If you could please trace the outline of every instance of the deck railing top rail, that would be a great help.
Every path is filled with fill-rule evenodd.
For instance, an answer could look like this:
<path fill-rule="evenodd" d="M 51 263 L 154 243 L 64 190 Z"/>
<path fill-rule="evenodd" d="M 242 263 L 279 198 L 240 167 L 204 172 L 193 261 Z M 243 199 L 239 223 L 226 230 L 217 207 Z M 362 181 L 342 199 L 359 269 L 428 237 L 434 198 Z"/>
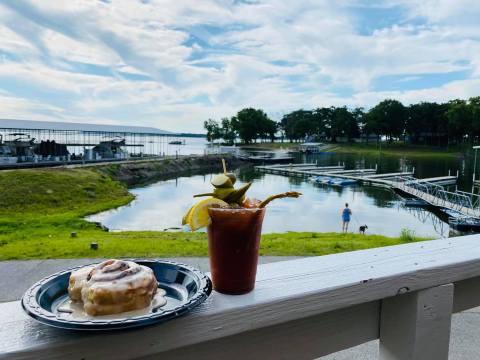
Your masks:
<path fill-rule="evenodd" d="M 331 353 L 380 337 L 380 356 L 386 360 L 391 352 L 400 356 L 402 351 L 412 351 L 420 355 L 408 359 L 446 359 L 451 312 L 477 306 L 480 302 L 480 235 L 462 237 L 428 241 L 269 264 L 259 266 L 256 287 L 253 292 L 240 296 L 231 296 L 214 293 L 206 302 L 189 314 L 173 321 L 140 329 L 99 334 L 79 333 L 50 328 L 36 322 L 22 313 L 19 302 L 0 303 L 0 357 L 12 359 L 28 358 L 43 359 L 85 358 L 108 359 L 152 358 L 173 359 L 210 359 L 215 358 L 244 359 L 247 353 L 249 358 L 274 359 L 281 355 L 285 358 L 306 359 Z M 422 326 L 422 332 L 408 331 L 412 326 Z M 414 304 L 425 304 L 425 309 Z M 428 317 L 421 312 L 429 310 Z"/>

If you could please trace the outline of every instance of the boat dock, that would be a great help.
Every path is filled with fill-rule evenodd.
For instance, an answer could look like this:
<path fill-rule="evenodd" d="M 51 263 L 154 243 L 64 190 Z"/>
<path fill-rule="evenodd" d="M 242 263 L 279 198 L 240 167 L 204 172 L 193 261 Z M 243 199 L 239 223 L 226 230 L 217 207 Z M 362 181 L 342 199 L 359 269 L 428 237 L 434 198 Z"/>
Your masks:
<path fill-rule="evenodd" d="M 344 166 L 318 166 L 315 164 L 296 164 L 282 165 L 279 164 L 275 165 L 271 165 L 255 166 L 256 169 L 267 173 L 294 176 L 301 176 L 306 177 L 318 175 L 337 170 L 344 170 Z"/>
<path fill-rule="evenodd" d="M 418 181 L 392 181 L 392 187 L 393 187 L 419 199 L 421 199 L 433 206 L 453 210 L 467 218 L 480 219 L 480 210 L 473 200 L 474 197 L 478 197 L 478 195 L 473 194 L 460 191 L 451 192 L 444 189 L 441 185 L 430 183 L 426 181 L 421 182 L 417 180 Z M 447 181 L 447 179 L 441 180 L 443 178 L 435 178 L 441 181 Z M 423 181 L 428 179 L 419 179 Z"/>
<path fill-rule="evenodd" d="M 413 171 L 377 174 L 377 168 L 363 168 L 346 170 L 343 165 L 333 166 L 317 166 L 314 164 L 309 163 L 307 164 L 297 164 L 262 166 L 256 166 L 256 170 L 268 173 L 309 178 L 310 177 L 316 177 L 351 180 L 361 184 L 385 187 L 405 193 L 418 199 L 421 199 L 432 206 L 454 210 L 469 218 L 480 219 L 480 210 L 478 206 L 480 199 L 474 201 L 473 198 L 477 195 L 460 191 L 451 192 L 445 189 L 444 186 L 455 185 L 457 181 L 457 176 L 447 176 L 418 179 L 413 176 Z M 320 181 L 323 183 L 330 184 L 335 184 L 335 181 L 331 182 Z"/>
<path fill-rule="evenodd" d="M 418 179 L 416 180 L 420 183 L 434 183 L 434 184 L 446 186 L 456 184 L 457 180 L 457 176 L 444 176 L 442 177 L 426 178 L 422 179 Z"/>
<path fill-rule="evenodd" d="M 413 172 L 401 172 L 386 174 L 377 174 L 377 168 L 363 168 L 346 170 L 344 165 L 328 166 L 319 166 L 314 163 L 305 163 L 301 164 L 284 164 L 256 166 L 255 168 L 259 171 L 267 173 L 291 176 L 305 177 L 320 176 L 328 176 L 351 180 L 357 180 L 362 183 L 378 185 L 384 185 L 386 179 L 401 176 L 409 176 L 413 174 Z"/>
<path fill-rule="evenodd" d="M 399 172 L 395 173 L 379 174 L 367 175 L 364 177 L 371 179 L 383 179 L 401 176 L 413 176 L 413 171 L 408 171 L 406 172 Z"/>
<path fill-rule="evenodd" d="M 326 166 L 319 166 L 314 163 L 303 163 L 301 164 L 283 164 L 254 166 L 258 170 L 267 173 L 291 176 L 309 177 L 314 176 L 330 176 L 338 178 L 342 178 L 352 180 L 357 180 L 362 183 L 370 185 L 387 185 L 391 187 L 396 181 L 411 180 L 415 180 L 420 183 L 428 183 L 445 186 L 451 185 L 455 185 L 457 180 L 456 176 L 448 176 L 420 179 L 412 179 L 413 171 L 409 171 L 390 173 L 377 174 L 377 168 L 363 168 L 346 170 L 344 165 Z"/>

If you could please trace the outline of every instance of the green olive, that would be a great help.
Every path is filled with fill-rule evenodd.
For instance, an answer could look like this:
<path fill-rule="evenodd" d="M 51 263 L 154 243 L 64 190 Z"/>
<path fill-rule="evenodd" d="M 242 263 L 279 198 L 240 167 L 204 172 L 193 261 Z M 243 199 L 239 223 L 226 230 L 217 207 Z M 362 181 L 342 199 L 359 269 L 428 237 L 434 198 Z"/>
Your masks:
<path fill-rule="evenodd" d="M 231 180 L 227 175 L 223 174 L 218 174 L 220 175 L 217 175 L 211 180 L 211 184 L 216 188 L 233 188 L 233 185 Z"/>
<path fill-rule="evenodd" d="M 226 173 L 225 175 L 231 180 L 232 186 L 236 183 L 236 177 L 234 173 Z"/>

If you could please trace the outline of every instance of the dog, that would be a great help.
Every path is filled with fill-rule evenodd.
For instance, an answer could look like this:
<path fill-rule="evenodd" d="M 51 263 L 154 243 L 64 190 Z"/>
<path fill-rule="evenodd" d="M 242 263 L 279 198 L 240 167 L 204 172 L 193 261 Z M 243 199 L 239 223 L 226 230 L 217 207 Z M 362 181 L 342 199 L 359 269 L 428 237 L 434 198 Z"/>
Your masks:
<path fill-rule="evenodd" d="M 363 225 L 359 227 L 359 233 L 360 233 L 364 235 L 365 235 L 365 232 L 367 228 L 368 230 L 368 226 L 367 225 Z"/>

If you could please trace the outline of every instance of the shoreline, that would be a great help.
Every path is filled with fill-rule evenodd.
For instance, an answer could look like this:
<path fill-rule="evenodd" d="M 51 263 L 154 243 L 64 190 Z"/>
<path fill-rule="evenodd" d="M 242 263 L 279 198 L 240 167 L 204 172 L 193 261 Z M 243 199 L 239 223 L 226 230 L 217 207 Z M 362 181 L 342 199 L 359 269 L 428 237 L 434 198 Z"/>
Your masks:
<path fill-rule="evenodd" d="M 382 143 L 380 147 L 374 142 L 367 143 L 321 143 L 323 148 L 320 153 L 352 153 L 365 155 L 388 156 L 401 156 L 424 157 L 463 157 L 466 155 L 462 148 L 454 147 L 447 152 L 444 147 L 438 147 L 418 145 L 408 145 L 395 143 L 391 144 L 387 143 Z M 238 145 L 241 149 L 264 150 L 268 151 L 275 150 L 279 150 L 290 151 L 298 147 L 302 143 L 278 142 L 273 143 L 260 143 L 244 145 Z"/>
<path fill-rule="evenodd" d="M 142 186 L 157 181 L 165 180 L 183 174 L 200 171 L 222 171 L 222 166 L 221 159 L 225 159 L 228 169 L 235 169 L 247 163 L 229 154 L 213 155 L 185 156 L 174 159 L 169 158 L 157 161 L 133 162 L 98 165 L 95 168 L 100 172 L 128 186 Z"/>
<path fill-rule="evenodd" d="M 139 231 L 108 232 L 85 220 L 85 216 L 126 205 L 135 198 L 128 190 L 127 185 L 142 180 L 151 180 L 178 174 L 182 170 L 202 169 L 212 171 L 221 171 L 220 154 L 203 160 L 180 159 L 176 162 L 164 163 L 159 166 L 151 163 L 145 171 L 142 164 L 102 167 L 37 169 L 15 170 L 0 172 L 0 188 L 4 189 L 2 196 L 3 205 L 0 209 L 0 260 L 66 258 L 109 257 L 149 257 L 204 256 L 208 254 L 206 233 L 198 233 Z M 303 256 L 322 255 L 381 246 L 395 245 L 407 242 L 425 240 L 421 238 L 406 239 L 401 237 L 389 237 L 378 235 L 303 232 L 299 233 L 262 234 L 261 255 L 288 255 Z M 99 246 L 99 251 L 91 250 L 89 245 L 95 241 Z M 235 168 L 233 160 L 228 166 Z"/>

